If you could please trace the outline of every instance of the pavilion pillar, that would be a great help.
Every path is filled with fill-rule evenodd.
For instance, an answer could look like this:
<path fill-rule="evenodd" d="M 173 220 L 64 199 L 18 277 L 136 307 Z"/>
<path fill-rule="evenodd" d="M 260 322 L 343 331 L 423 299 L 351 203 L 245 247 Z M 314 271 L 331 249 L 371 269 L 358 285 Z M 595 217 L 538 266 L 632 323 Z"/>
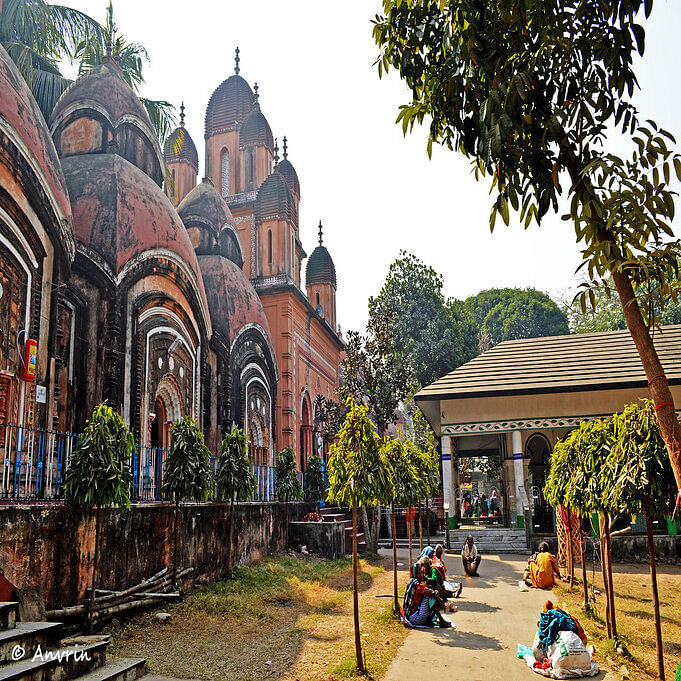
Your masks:
<path fill-rule="evenodd" d="M 526 494 L 524 484 L 523 453 L 521 431 L 515 429 L 512 433 L 512 443 L 514 476 L 514 492 L 516 508 L 517 524 L 518 528 L 524 528 L 524 501 Z"/>
<path fill-rule="evenodd" d="M 448 509 L 451 518 L 453 518 L 456 512 L 455 499 L 455 491 L 452 486 L 453 476 L 452 448 L 451 447 L 451 437 L 447 435 L 442 435 L 441 440 L 442 466 L 443 500 Z"/>

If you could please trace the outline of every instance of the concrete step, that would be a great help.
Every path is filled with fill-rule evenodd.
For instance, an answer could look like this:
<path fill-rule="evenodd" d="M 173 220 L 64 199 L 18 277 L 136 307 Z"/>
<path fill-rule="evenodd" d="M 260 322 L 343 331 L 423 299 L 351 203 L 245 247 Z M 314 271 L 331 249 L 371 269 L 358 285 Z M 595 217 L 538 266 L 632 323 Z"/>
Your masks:
<path fill-rule="evenodd" d="M 47 651 L 41 649 L 41 656 L 34 660 L 32 656 L 20 661 L 0 668 L 0 681 L 66 681 L 79 677 L 103 666 L 106 661 L 106 655 L 107 641 L 95 645 L 54 648 Z"/>
<path fill-rule="evenodd" d="M 78 678 L 78 681 L 133 681 L 145 675 L 146 671 L 146 660 L 142 658 L 118 658 L 107 661 L 105 665 Z"/>
<path fill-rule="evenodd" d="M 15 628 L 6 630 L 0 631 L 0 663 L 8 663 L 14 659 L 12 654 L 17 646 L 21 646 L 26 657 L 32 656 L 39 646 L 42 650 L 55 648 L 58 642 L 60 633 L 62 629 L 62 624 L 58 622 L 17 622 Z"/>
<path fill-rule="evenodd" d="M 326 514 L 322 516 L 324 522 L 345 522 L 346 518 L 345 514 L 339 513 L 341 514 Z"/>
<path fill-rule="evenodd" d="M 12 601 L 7 602 L 0 602 L 0 630 L 6 630 L 13 629 L 19 619 L 19 615 L 18 602 Z"/>

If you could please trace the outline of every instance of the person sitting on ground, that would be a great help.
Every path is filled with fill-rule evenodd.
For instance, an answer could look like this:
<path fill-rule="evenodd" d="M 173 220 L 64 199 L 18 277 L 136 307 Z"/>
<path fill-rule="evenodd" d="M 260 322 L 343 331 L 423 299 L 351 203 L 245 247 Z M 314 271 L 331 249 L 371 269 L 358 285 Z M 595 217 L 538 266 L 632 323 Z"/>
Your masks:
<path fill-rule="evenodd" d="M 528 566 L 525 571 L 524 578 L 527 585 L 540 589 L 548 589 L 553 587 L 555 582 L 554 577 L 561 578 L 555 555 L 550 553 L 548 542 L 543 542 L 539 545 L 538 552 L 531 557 L 528 562 Z"/>
<path fill-rule="evenodd" d="M 445 599 L 450 597 L 459 598 L 463 587 L 463 582 L 448 582 L 446 572 L 446 565 L 443 560 L 443 546 L 439 543 L 435 548 L 432 558 L 433 566 L 433 572 L 437 573 L 435 576 L 441 596 Z"/>
<path fill-rule="evenodd" d="M 469 535 L 467 538 L 462 551 L 462 560 L 465 573 L 470 576 L 478 575 L 477 571 L 481 560 L 481 557 L 474 542 L 473 537 Z"/>
<path fill-rule="evenodd" d="M 437 591 L 428 587 L 425 581 L 425 574 L 431 570 L 432 562 L 430 558 L 423 556 L 417 563 L 417 577 L 413 578 L 405 591 L 404 608 L 404 622 L 406 626 L 432 626 L 437 622 L 441 628 L 452 627 L 452 622 L 442 615 L 445 605 Z"/>

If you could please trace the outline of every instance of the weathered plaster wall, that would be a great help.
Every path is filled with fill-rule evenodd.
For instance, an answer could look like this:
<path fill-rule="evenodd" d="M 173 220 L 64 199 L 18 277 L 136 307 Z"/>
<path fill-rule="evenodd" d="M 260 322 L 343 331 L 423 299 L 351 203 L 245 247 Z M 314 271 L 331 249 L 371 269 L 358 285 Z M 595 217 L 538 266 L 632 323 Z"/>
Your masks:
<path fill-rule="evenodd" d="M 94 552 L 95 514 L 61 506 L 46 507 L 19 506 L 0 508 L 0 567 L 9 581 L 17 587 L 35 586 L 40 589 L 48 609 L 77 603 L 90 583 Z M 167 504 L 134 505 L 129 509 L 106 509 L 101 512 L 100 542 L 101 557 L 98 574 L 100 588 L 121 589 L 136 584 L 165 567 L 172 567 L 173 507 Z M 180 566 L 195 566 L 192 582 L 211 581 L 220 577 L 226 567 L 229 505 L 221 503 L 181 505 L 179 515 Z M 273 503 L 246 503 L 235 505 L 233 559 L 235 563 L 247 563 L 264 557 L 285 546 L 285 504 Z M 289 504 L 290 519 L 297 520 L 315 508 L 315 504 Z"/>
<path fill-rule="evenodd" d="M 331 522 L 291 522 L 289 526 L 289 546 L 297 550 L 301 546 L 306 546 L 310 553 L 321 555 L 329 559 L 343 558 L 346 552 L 345 541 L 345 527 L 343 523 Z"/>

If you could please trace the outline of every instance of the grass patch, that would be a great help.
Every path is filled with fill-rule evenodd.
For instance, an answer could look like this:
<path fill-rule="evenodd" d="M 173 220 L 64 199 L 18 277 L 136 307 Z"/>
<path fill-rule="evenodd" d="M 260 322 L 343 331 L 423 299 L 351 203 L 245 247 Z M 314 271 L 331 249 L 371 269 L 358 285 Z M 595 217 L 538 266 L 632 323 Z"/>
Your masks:
<path fill-rule="evenodd" d="M 267 679 L 310 681 L 333 681 L 354 677 L 354 638 L 352 612 L 352 562 L 346 559 L 327 561 L 276 556 L 235 571 L 232 579 L 198 588 L 183 601 L 166 608 L 172 618 L 164 623 L 155 620 L 152 613 L 139 615 L 112 631 L 114 655 L 147 657 L 150 672 L 181 678 L 244 681 Z M 392 573 L 381 557 L 360 560 L 360 620 L 364 652 L 372 678 L 381 678 L 408 632 L 391 615 L 390 601 L 376 596 L 392 591 Z"/>
<path fill-rule="evenodd" d="M 595 646 L 600 658 L 605 657 L 608 665 L 616 671 L 625 666 L 629 670 L 631 678 L 641 679 L 656 678 L 657 664 L 653 618 L 652 597 L 648 567 L 640 564 L 615 564 L 613 568 L 613 576 L 617 625 L 620 641 L 617 645 L 607 638 L 605 622 L 605 594 L 597 596 L 596 613 L 587 614 L 581 609 L 583 594 L 581 587 L 575 586 L 571 592 L 564 583 L 555 587 L 556 594 L 579 619 Z M 658 587 L 661 604 L 662 635 L 665 652 L 665 670 L 667 678 L 673 679 L 681 657 L 681 646 L 670 642 L 681 640 L 681 625 L 678 614 L 681 610 L 681 569 L 674 566 L 658 566 Z M 598 571 L 595 577 L 596 588 L 603 592 L 602 577 Z M 591 584 L 592 572 L 589 568 L 588 579 Z M 618 647 L 622 648 L 623 654 L 617 651 Z"/>

